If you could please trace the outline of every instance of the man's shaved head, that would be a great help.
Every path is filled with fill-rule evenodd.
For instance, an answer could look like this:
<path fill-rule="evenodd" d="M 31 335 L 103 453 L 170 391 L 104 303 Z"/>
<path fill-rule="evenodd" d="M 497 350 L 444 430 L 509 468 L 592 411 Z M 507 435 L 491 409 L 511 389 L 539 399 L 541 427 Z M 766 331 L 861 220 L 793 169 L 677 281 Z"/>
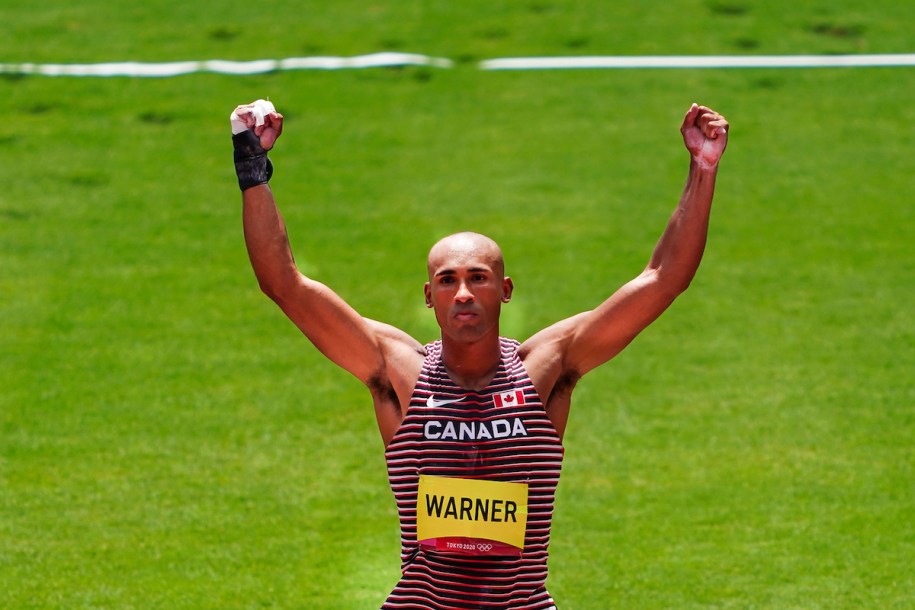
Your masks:
<path fill-rule="evenodd" d="M 434 274 L 436 269 L 451 261 L 467 263 L 474 259 L 484 262 L 500 277 L 504 276 L 504 258 L 500 247 L 495 241 L 484 235 L 473 232 L 460 232 L 445 237 L 434 244 L 429 252 L 427 263 L 430 277 Z"/>

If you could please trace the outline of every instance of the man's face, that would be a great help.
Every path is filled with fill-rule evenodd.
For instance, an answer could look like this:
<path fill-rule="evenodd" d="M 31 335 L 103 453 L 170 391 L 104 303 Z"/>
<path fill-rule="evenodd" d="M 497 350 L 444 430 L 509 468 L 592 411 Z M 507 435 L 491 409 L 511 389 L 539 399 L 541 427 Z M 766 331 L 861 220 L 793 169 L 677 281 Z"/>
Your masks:
<path fill-rule="evenodd" d="M 512 290 L 511 279 L 504 276 L 504 266 L 500 249 L 492 240 L 476 234 L 457 234 L 444 239 L 434 246 L 430 252 L 428 265 L 429 281 L 425 286 L 426 305 L 434 309 L 438 323 L 444 336 L 463 342 L 473 342 L 490 333 L 498 334 L 498 322 L 502 303 L 509 300 Z"/>

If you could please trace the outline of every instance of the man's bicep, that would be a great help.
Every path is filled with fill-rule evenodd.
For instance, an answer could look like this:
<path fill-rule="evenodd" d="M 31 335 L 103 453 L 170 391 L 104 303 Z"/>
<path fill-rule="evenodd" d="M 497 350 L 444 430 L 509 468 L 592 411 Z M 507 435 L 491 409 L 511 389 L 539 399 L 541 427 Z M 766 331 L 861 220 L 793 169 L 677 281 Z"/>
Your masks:
<path fill-rule="evenodd" d="M 662 289 L 653 272 L 647 271 L 620 288 L 598 307 L 573 318 L 575 324 L 568 342 L 565 355 L 566 366 L 582 375 L 608 361 L 622 351 L 645 328 L 660 316 L 676 296 Z"/>
<path fill-rule="evenodd" d="M 384 360 L 379 339 L 373 326 L 336 293 L 322 283 L 300 276 L 296 286 L 286 294 L 279 295 L 274 299 L 288 317 L 315 346 L 323 355 L 364 382 L 368 382 L 383 368 Z"/>

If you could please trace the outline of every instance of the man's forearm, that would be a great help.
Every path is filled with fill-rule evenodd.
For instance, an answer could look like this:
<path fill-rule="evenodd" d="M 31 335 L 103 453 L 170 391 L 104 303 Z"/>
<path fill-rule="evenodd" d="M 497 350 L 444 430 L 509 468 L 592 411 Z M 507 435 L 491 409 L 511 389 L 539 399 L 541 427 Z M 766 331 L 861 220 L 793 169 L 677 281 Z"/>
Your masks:
<path fill-rule="evenodd" d="M 270 186 L 263 184 L 243 191 L 243 219 L 245 240 L 250 260 L 261 289 L 269 296 L 275 300 L 281 295 L 285 286 L 294 281 L 298 273 L 288 239 L 285 224 L 276 204 Z"/>
<path fill-rule="evenodd" d="M 673 292 L 680 293 L 688 287 L 695 274 L 703 255 L 707 237 L 711 207 L 717 173 L 717 164 L 713 166 L 705 166 L 692 159 L 690 165 L 689 174 L 681 199 L 653 253 L 648 268 L 656 272 L 659 280 Z"/>

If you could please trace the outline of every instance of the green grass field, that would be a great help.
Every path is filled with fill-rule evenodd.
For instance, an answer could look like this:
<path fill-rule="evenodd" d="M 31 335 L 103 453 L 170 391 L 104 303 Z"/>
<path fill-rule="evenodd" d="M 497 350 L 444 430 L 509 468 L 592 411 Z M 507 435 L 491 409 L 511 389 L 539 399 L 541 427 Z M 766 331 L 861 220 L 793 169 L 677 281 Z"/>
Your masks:
<path fill-rule="evenodd" d="M 667 3 L 445 2 L 223 3 L 152 1 L 128 8 L 97 0 L 5 6 L 0 30 L 0 63 L 250 59 L 404 51 L 454 59 L 454 69 L 409 68 L 232 76 L 202 74 L 169 79 L 0 77 L 5 110 L 0 137 L 0 609 L 377 609 L 398 576 L 398 527 L 368 393 L 356 381 L 324 360 L 260 292 L 246 259 L 227 117 L 234 105 L 268 95 L 287 117 L 285 133 L 274 153 L 276 191 L 301 268 L 332 286 L 364 315 L 398 325 L 423 341 L 436 338 L 434 319 L 423 306 L 424 256 L 434 239 L 463 228 L 488 233 L 502 243 L 517 293 L 504 315 L 504 332 L 523 338 L 554 321 L 593 306 L 642 269 L 682 189 L 688 161 L 677 127 L 691 101 L 705 103 L 725 113 L 734 125 L 719 179 L 707 256 L 690 290 L 621 356 L 580 383 L 566 439 L 566 458 L 554 526 L 549 588 L 561 609 L 902 609 L 915 607 L 915 313 L 915 104 L 913 68 L 482 72 L 476 62 L 495 57 L 611 54 L 911 53 L 915 8 L 904 2 L 673 1 Z"/>

